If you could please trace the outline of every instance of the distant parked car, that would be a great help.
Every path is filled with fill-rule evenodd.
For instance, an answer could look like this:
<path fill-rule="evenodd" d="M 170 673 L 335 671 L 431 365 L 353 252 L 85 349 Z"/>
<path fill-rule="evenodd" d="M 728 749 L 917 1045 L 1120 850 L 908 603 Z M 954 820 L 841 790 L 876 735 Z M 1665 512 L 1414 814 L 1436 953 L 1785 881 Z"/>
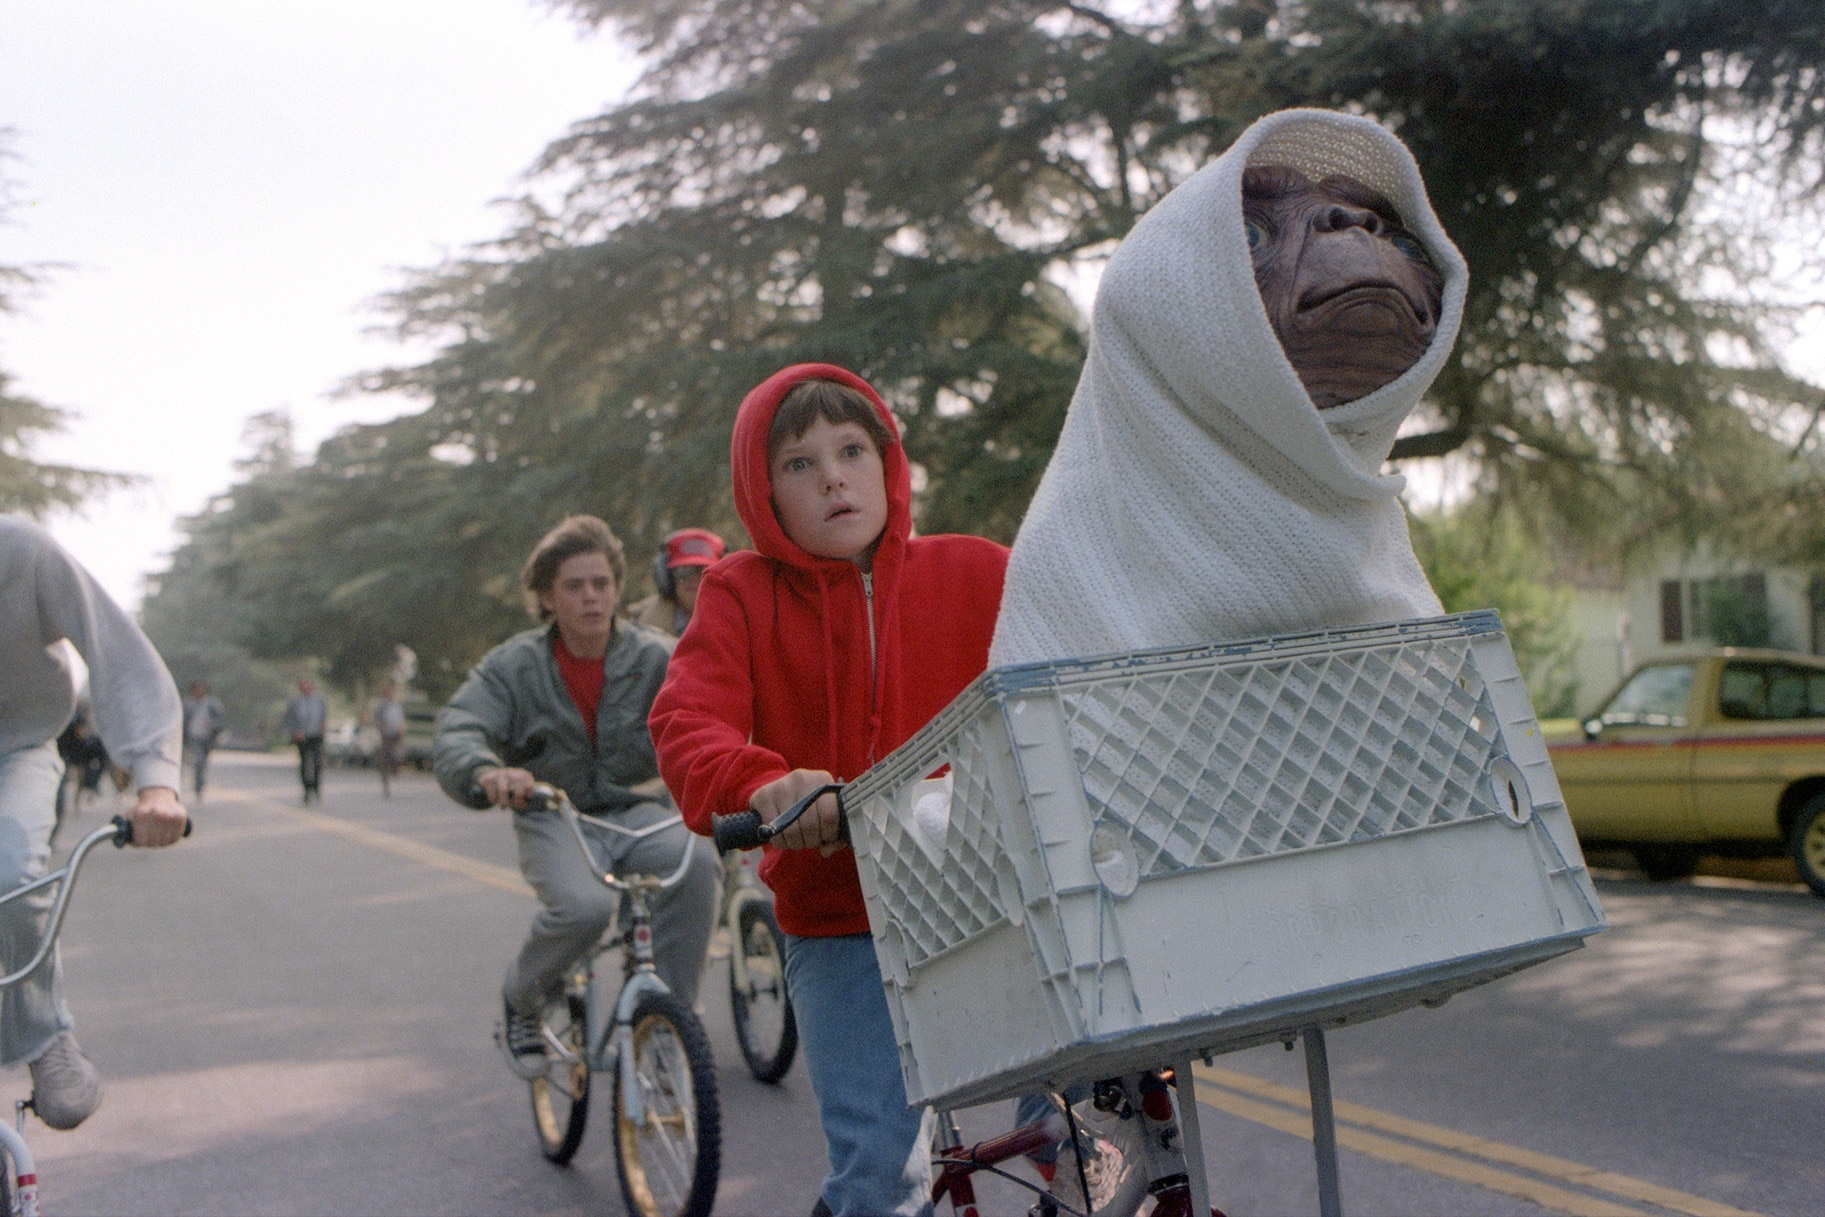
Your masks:
<path fill-rule="evenodd" d="M 1726 648 L 1694 656 L 1654 661 L 1633 672 L 1597 713 L 1561 735 L 1546 727 L 1549 750 L 1574 826 L 1586 846 L 1625 845 L 1652 879 L 1679 878 L 1693 873 L 1702 853 L 1751 858 L 1789 855 L 1811 890 L 1825 898 L 1825 661 L 1798 653 Z"/>
<path fill-rule="evenodd" d="M 365 767 L 374 764 L 378 751 L 378 733 L 371 726 L 360 724 L 353 720 L 343 720 L 329 725 L 324 734 L 324 759 L 327 763 L 355 767 Z"/>
<path fill-rule="evenodd" d="M 421 770 L 430 770 L 433 760 L 433 747 L 437 709 L 425 703 L 409 703 L 405 706 L 406 718 L 406 728 L 401 747 L 401 763 L 412 765 Z"/>

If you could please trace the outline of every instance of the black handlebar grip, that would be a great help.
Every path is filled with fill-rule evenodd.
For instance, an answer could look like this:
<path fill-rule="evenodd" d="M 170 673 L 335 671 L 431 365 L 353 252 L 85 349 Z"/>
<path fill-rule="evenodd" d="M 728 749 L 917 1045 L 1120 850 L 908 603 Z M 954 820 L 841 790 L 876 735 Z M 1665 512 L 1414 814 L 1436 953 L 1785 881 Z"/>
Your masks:
<path fill-rule="evenodd" d="M 712 817 L 712 835 L 715 846 L 719 852 L 757 848 L 765 843 L 770 833 L 763 834 L 764 827 L 758 812 L 749 810 L 729 815 Z"/>
<path fill-rule="evenodd" d="M 111 821 L 115 829 L 113 844 L 118 848 L 124 847 L 132 843 L 134 835 L 132 823 L 123 816 L 115 815 Z M 187 815 L 182 835 L 185 839 L 191 835 L 195 821 Z"/>

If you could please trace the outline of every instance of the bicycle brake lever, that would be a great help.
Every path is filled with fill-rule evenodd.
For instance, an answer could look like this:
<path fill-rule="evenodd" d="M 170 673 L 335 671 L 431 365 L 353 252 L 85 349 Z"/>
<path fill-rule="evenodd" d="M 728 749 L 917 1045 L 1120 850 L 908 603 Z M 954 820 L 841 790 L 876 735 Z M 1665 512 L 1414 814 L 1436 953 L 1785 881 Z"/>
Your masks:
<path fill-rule="evenodd" d="M 848 841 L 847 821 L 843 814 L 842 797 L 843 783 L 827 783 L 811 791 L 771 823 L 762 826 L 763 839 L 769 839 L 788 828 L 826 793 L 835 793 L 837 800 L 841 840 Z"/>
<path fill-rule="evenodd" d="M 843 783 L 829 783 L 812 790 L 770 823 L 761 823 L 758 813 L 751 810 L 713 818 L 713 838 L 719 851 L 754 848 L 764 844 L 789 827 L 826 793 L 834 793 L 838 799 L 840 841 L 847 843 L 851 840 L 842 805 Z"/>

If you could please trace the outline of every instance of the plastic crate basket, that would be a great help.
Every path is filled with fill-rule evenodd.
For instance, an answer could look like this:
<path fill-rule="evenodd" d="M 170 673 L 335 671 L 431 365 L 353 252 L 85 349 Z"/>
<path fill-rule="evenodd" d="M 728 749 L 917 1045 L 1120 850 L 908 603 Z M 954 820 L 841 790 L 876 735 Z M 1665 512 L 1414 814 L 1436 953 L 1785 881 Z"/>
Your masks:
<path fill-rule="evenodd" d="M 920 732 L 850 786 L 845 803 L 911 1100 L 954 1106 L 1239 1048 L 1308 1028 L 1358 1021 L 1429 1002 L 1572 949 L 1605 924 L 1499 617 L 1491 612 L 1078 661 L 1012 666 L 986 672 Z"/>

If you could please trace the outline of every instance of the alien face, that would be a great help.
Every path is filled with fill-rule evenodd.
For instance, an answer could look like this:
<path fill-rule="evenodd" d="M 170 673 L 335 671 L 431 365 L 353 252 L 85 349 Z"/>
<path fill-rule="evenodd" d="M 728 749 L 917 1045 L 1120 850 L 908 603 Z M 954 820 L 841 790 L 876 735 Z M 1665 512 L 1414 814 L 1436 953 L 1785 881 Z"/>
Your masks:
<path fill-rule="evenodd" d="M 1247 168 L 1243 178 L 1244 216 L 1257 286 L 1278 339 L 1314 403 L 1322 409 L 1353 401 L 1397 379 L 1424 354 L 1437 328 L 1444 278 L 1386 198 L 1352 178 L 1336 174 L 1314 182 L 1296 170 L 1280 165 Z"/>

